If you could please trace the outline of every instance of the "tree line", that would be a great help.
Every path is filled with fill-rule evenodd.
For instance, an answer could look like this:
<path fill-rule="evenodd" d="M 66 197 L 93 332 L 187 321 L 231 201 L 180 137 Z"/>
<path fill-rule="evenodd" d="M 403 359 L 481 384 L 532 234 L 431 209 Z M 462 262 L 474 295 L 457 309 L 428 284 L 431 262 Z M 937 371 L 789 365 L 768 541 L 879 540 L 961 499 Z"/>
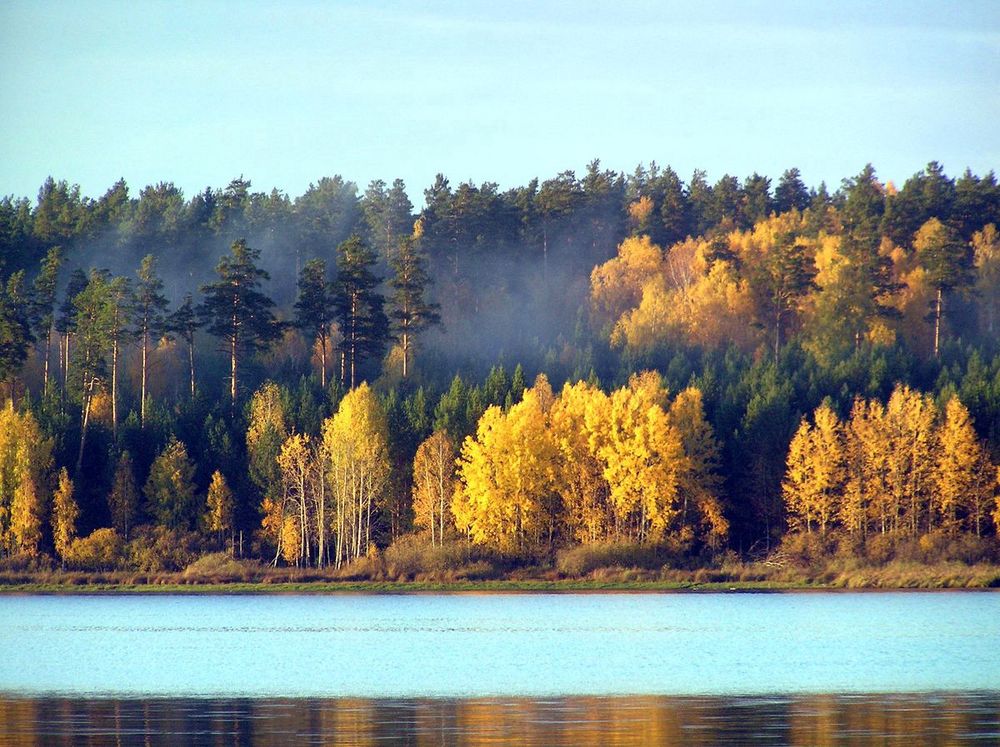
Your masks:
<path fill-rule="evenodd" d="M 786 171 L 775 189 L 760 175 L 708 184 L 700 171 L 687 183 L 654 164 L 625 177 L 593 163 L 579 180 L 573 172 L 510 190 L 436 180 L 416 213 L 402 183 L 373 183 L 363 195 L 340 177 L 322 180 L 299 198 L 252 192 L 244 179 L 186 200 L 171 185 L 148 187 L 132 200 L 123 182 L 95 201 L 62 182 L 46 181 L 36 205 L 10 197 L 0 202 L 3 290 L 0 294 L 0 378 L 11 404 L 0 479 L 0 530 L 4 552 L 95 558 L 115 550 L 133 564 L 169 562 L 173 548 L 243 547 L 243 554 L 301 565 L 343 565 L 418 528 L 433 544 L 460 537 L 508 552 L 546 552 L 565 544 L 599 542 L 674 543 L 692 553 L 770 545 L 789 528 L 821 532 L 814 509 L 803 522 L 788 493 L 789 451 L 803 416 L 825 403 L 836 412 L 850 412 L 855 400 L 891 402 L 900 383 L 924 394 L 941 413 L 961 401 L 986 463 L 996 463 L 1000 434 L 1000 364 L 995 327 L 1000 304 L 999 193 L 994 175 L 949 178 L 935 162 L 897 189 L 868 167 L 834 192 L 806 187 L 796 169 Z M 932 480 L 923 487 L 921 519 L 898 507 L 892 534 L 926 533 L 944 526 Z M 985 491 L 976 531 L 965 504 L 955 503 L 958 530 L 993 535 Z M 823 520 L 839 531 L 840 508 Z"/>

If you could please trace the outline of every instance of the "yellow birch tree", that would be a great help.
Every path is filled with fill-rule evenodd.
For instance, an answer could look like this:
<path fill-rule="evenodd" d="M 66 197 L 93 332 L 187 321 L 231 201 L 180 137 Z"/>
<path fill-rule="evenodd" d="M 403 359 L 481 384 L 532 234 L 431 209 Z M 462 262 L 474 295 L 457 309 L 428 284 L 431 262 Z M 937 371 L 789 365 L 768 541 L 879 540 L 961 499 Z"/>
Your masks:
<path fill-rule="evenodd" d="M 446 529 L 452 525 L 451 499 L 455 492 L 455 466 L 457 452 L 454 444 L 445 431 L 437 430 L 420 444 L 416 452 L 413 463 L 413 480 L 412 495 L 415 525 L 429 531 L 432 545 L 443 543 Z"/>

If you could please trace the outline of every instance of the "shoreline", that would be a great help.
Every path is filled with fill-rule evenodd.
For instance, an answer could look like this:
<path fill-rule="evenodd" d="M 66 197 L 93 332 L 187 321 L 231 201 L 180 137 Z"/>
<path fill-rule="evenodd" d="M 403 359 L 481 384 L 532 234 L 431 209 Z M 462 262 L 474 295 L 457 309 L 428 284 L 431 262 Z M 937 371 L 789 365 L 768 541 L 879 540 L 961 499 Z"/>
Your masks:
<path fill-rule="evenodd" d="M 42 583 L 0 584 L 0 596 L 35 595 L 72 595 L 85 596 L 108 595 L 336 595 L 503 594 L 631 594 L 654 593 L 677 594 L 722 593 L 858 593 L 939 592 L 998 592 L 999 586 L 879 586 L 850 587 L 835 585 L 768 581 L 691 583 L 651 581 L 623 582 L 606 582 L 590 580 L 529 581 L 512 581 L 452 582 L 448 583 L 411 581 L 399 582 L 308 582 L 262 583 L 252 582 L 135 584 L 121 583 L 65 584 Z"/>

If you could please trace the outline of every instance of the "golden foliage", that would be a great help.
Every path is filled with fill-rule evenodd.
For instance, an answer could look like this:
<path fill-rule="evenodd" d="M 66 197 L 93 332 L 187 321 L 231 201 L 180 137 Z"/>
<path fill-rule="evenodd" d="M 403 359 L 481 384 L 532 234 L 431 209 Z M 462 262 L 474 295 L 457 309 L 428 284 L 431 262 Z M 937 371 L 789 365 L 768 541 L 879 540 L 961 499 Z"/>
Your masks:
<path fill-rule="evenodd" d="M 232 530 L 234 515 L 234 497 L 221 471 L 215 470 L 212 475 L 207 495 L 207 512 L 205 516 L 205 526 L 208 531 L 217 533 L 220 537 L 225 532 Z"/>
<path fill-rule="evenodd" d="M 815 525 L 824 535 L 835 519 L 839 509 L 846 476 L 845 452 L 842 427 L 836 414 L 825 404 L 815 411 L 813 427 L 804 419 L 789 446 L 786 477 L 782 487 L 788 513 L 789 528 L 810 533 Z"/>
<path fill-rule="evenodd" d="M 546 500 L 551 494 L 551 474 L 556 449 L 548 433 L 546 404 L 551 398 L 551 389 L 544 383 L 525 390 L 522 400 L 505 414 L 496 406 L 489 407 L 479 421 L 475 438 L 468 437 L 462 447 L 458 470 L 464 496 L 453 513 L 459 530 L 467 531 L 474 541 L 494 546 L 503 551 L 518 551 L 537 545 L 545 531 L 552 528 Z"/>
<path fill-rule="evenodd" d="M 413 463 L 413 479 L 412 496 L 415 525 L 429 531 L 432 544 L 442 544 L 446 530 L 452 526 L 451 500 L 455 490 L 455 462 L 457 455 L 455 445 L 445 431 L 436 431 L 422 442 L 416 452 Z"/>
<path fill-rule="evenodd" d="M 74 486 L 65 468 L 61 468 L 58 477 L 58 485 L 53 497 L 52 527 L 55 547 L 57 554 L 64 559 L 71 544 L 76 537 L 76 523 L 79 517 L 79 508 L 74 496 Z"/>
<path fill-rule="evenodd" d="M 10 401 L 0 409 L 0 546 L 8 552 L 34 554 L 38 552 L 48 500 L 48 474 L 52 464 L 52 443 L 44 438 L 40 427 L 31 412 L 21 414 L 15 411 Z"/>
<path fill-rule="evenodd" d="M 633 308 L 640 302 L 643 286 L 661 270 L 664 252 L 647 236 L 626 238 L 618 247 L 618 256 L 601 265 L 595 267 L 591 274 L 591 303 L 597 317 L 605 321 L 614 321 L 629 309 Z"/>
<path fill-rule="evenodd" d="M 374 393 L 365 381 L 343 398 L 336 414 L 324 422 L 322 428 L 322 451 L 324 468 L 334 504 L 335 561 L 337 566 L 363 556 L 371 542 L 371 521 L 373 513 L 383 500 L 390 469 L 386 417 Z"/>
<path fill-rule="evenodd" d="M 932 399 L 901 384 L 894 390 L 885 407 L 877 401 L 856 400 L 847 425 L 842 425 L 829 407 L 821 406 L 814 415 L 815 427 L 804 421 L 790 444 L 783 490 L 790 530 L 810 532 L 814 523 L 822 532 L 836 524 L 862 539 L 870 533 L 899 533 L 914 538 L 941 528 L 952 533 L 962 528 L 980 535 L 985 530 L 995 471 L 982 444 L 977 438 L 966 409 L 955 396 L 946 403 L 943 421 Z"/>

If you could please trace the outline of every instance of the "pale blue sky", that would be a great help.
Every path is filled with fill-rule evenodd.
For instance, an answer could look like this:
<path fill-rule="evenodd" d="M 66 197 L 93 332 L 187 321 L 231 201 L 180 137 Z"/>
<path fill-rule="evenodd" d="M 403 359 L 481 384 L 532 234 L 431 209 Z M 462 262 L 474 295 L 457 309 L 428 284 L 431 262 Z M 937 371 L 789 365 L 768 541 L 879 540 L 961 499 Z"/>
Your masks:
<path fill-rule="evenodd" d="M 583 166 L 597 156 L 607 168 L 631 172 L 639 161 L 673 165 L 686 181 L 694 168 L 704 168 L 713 182 L 726 171 L 742 178 L 755 171 L 777 178 L 786 167 L 798 166 L 810 186 L 854 175 L 870 160 L 883 178 L 901 182 L 935 158 L 955 177 L 967 166 L 981 174 L 1000 166 L 1000 2 L 789 3 L 531 2 L 287 2 L 8 2 L 0 5 L 0 193 L 33 196 L 47 174 L 81 184 L 84 194 L 97 197 L 123 175 L 135 196 L 145 184 L 172 180 L 188 197 L 207 186 L 220 187 L 242 173 L 258 190 L 282 189 L 295 197 L 322 176 L 338 173 L 364 187 L 371 179 L 403 177 L 415 204 L 439 170 L 456 182 L 494 180 L 504 188 Z"/>

